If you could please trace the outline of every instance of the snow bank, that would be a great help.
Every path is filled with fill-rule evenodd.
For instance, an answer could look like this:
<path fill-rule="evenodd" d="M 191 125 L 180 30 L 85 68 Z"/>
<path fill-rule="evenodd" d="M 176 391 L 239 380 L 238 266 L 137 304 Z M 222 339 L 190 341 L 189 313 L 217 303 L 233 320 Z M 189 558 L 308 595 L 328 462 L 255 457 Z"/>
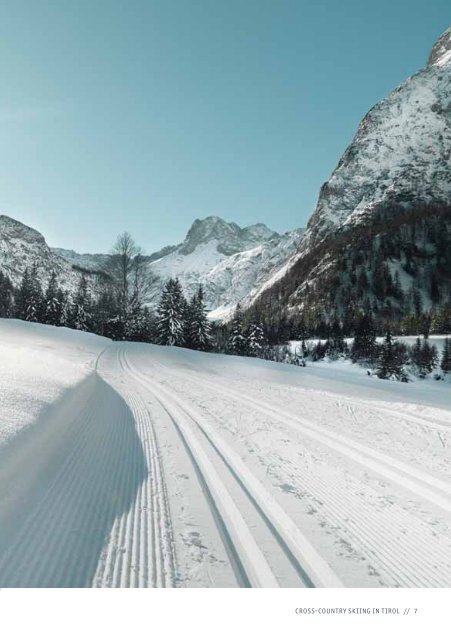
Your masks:
<path fill-rule="evenodd" d="M 93 370 L 98 354 L 110 343 L 108 339 L 86 333 L 65 328 L 60 328 L 14 320 L 0 319 L 0 448 L 21 429 L 33 423 L 45 407 L 59 399 L 65 391 L 76 386 Z"/>

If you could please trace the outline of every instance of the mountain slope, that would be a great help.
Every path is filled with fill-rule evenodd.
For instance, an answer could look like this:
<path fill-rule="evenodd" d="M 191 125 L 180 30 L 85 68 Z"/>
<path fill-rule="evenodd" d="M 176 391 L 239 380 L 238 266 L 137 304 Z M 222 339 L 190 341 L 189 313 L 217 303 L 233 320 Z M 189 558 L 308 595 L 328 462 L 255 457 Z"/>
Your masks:
<path fill-rule="evenodd" d="M 78 285 L 80 273 L 71 266 L 64 258 L 53 253 L 47 244 L 43 235 L 37 231 L 5 215 L 0 215 L 0 270 L 11 279 L 14 286 L 19 285 L 26 267 L 30 268 L 36 263 L 40 279 L 45 284 L 52 272 L 56 273 L 60 287 L 71 292 L 75 291 Z"/>
<path fill-rule="evenodd" d="M 302 235 L 302 231 L 298 230 L 281 235 L 272 231 L 262 224 L 258 224 L 243 228 L 234 223 L 228 223 L 217 217 L 208 217 L 203 220 L 195 220 L 183 242 L 171 252 L 156 260 L 149 260 L 148 267 L 155 280 L 150 297 L 150 303 L 152 307 L 158 303 L 164 281 L 171 277 L 178 277 L 186 296 L 193 295 L 201 283 L 204 288 L 207 306 L 213 319 L 227 319 L 233 311 L 237 303 L 244 299 L 294 252 Z"/>
<path fill-rule="evenodd" d="M 335 317 L 352 319 L 358 311 L 370 311 L 380 319 L 393 319 L 427 310 L 449 301 L 451 289 L 451 259 L 449 255 L 451 236 L 451 29 L 447 29 L 433 49 L 427 67 L 412 76 L 369 111 L 362 121 L 352 142 L 343 155 L 329 180 L 322 187 L 317 205 L 291 269 L 259 296 L 259 305 L 268 308 L 273 300 L 279 300 L 291 314 L 300 314 L 310 325 Z"/>

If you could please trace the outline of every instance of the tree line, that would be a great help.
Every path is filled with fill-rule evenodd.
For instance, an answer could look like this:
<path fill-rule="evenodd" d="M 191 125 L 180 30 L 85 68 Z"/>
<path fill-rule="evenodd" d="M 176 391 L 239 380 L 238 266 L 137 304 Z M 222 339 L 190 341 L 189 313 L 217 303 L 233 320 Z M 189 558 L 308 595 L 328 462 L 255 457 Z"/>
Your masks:
<path fill-rule="evenodd" d="M 0 317 L 12 318 L 92 332 L 116 340 L 151 342 L 207 350 L 211 348 L 210 322 L 208 322 L 202 286 L 189 301 L 184 297 L 178 280 L 170 279 L 164 286 L 159 306 L 156 313 L 151 312 L 146 303 L 155 280 L 140 249 L 128 233 L 123 233 L 117 240 L 104 270 L 101 286 L 95 286 L 89 273 L 81 269 L 77 287 L 72 291 L 63 288 L 58 281 L 56 272 L 51 273 L 46 286 L 43 287 L 37 263 L 27 267 L 18 286 L 14 287 L 9 277 L 0 271 Z"/>
<path fill-rule="evenodd" d="M 159 305 L 154 313 L 146 306 L 152 290 L 157 284 L 139 248 L 127 232 L 117 238 L 107 265 L 101 287 L 95 287 L 88 272 L 80 271 L 78 286 L 71 293 L 60 286 L 56 272 L 51 273 L 47 283 L 43 288 L 37 264 L 26 268 L 19 286 L 15 288 L 10 279 L 0 271 L 0 317 L 11 317 L 92 332 L 116 340 L 138 341 L 253 357 L 305 366 L 306 361 L 326 358 L 348 357 L 375 370 L 379 377 L 405 379 L 407 366 L 420 377 L 425 377 L 440 365 L 444 374 L 451 371 L 451 348 L 448 338 L 440 361 L 436 348 L 427 341 L 429 332 L 451 333 L 451 308 L 447 303 L 429 313 L 415 316 L 417 323 L 414 327 L 408 316 L 405 320 L 411 333 L 425 335 L 410 348 L 393 338 L 393 328 L 389 322 L 384 325 L 371 312 L 358 314 L 349 325 L 336 317 L 331 322 L 322 321 L 317 327 L 307 326 L 303 315 L 287 317 L 280 309 L 269 315 L 266 309 L 255 307 L 244 311 L 238 304 L 231 320 L 227 324 L 209 323 L 203 288 L 200 284 L 193 296 L 186 298 L 178 278 L 170 278 L 163 286 Z M 288 346 L 291 340 L 301 341 L 301 347 L 294 351 Z M 383 344 L 377 342 L 376 335 L 386 335 Z M 310 339 L 314 337 L 322 339 L 310 347 Z M 354 337 L 349 345 L 346 337 Z"/>
<path fill-rule="evenodd" d="M 341 332 L 315 344 L 310 348 L 304 347 L 306 356 L 315 361 L 327 358 L 334 360 L 340 357 L 349 358 L 354 362 L 370 368 L 379 378 L 386 379 L 391 378 L 407 382 L 409 370 L 419 378 L 425 378 L 440 366 L 443 376 L 451 372 L 451 342 L 449 338 L 445 338 L 443 351 L 440 357 L 436 346 L 430 343 L 427 337 L 417 337 L 413 345 L 409 346 L 403 342 L 395 339 L 390 329 L 387 329 L 383 342 L 378 342 L 376 326 L 371 317 L 363 315 L 358 321 L 353 339 L 349 344 Z M 441 375 L 436 373 L 437 378 L 441 380 Z"/>

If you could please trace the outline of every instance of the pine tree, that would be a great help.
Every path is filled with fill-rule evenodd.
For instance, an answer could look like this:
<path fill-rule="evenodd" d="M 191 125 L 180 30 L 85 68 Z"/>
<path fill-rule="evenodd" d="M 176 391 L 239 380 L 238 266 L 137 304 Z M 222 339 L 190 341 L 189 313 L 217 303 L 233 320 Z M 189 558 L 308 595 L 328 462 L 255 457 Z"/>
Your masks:
<path fill-rule="evenodd" d="M 410 357 L 412 365 L 419 371 L 421 364 L 421 357 L 422 351 L 421 338 L 417 337 L 415 344 L 411 348 L 410 353 Z"/>
<path fill-rule="evenodd" d="M 382 347 L 377 374 L 379 378 L 386 379 L 394 378 L 405 382 L 409 381 L 404 371 L 404 365 L 406 362 L 406 350 L 405 345 L 403 345 L 394 340 L 390 330 L 388 330 Z"/>
<path fill-rule="evenodd" d="M 438 360 L 438 353 L 436 348 L 434 345 L 430 345 L 427 339 L 422 340 L 418 337 L 415 344 L 410 351 L 410 357 L 411 361 L 414 366 L 419 377 L 424 379 L 437 366 Z"/>
<path fill-rule="evenodd" d="M 237 355 L 245 355 L 247 350 L 247 343 L 243 327 L 243 321 L 241 307 L 238 303 L 237 305 L 232 322 L 230 336 L 227 345 L 227 351 L 232 354 Z"/>
<path fill-rule="evenodd" d="M 361 360 L 369 363 L 373 361 L 377 353 L 376 334 L 376 330 L 370 315 L 363 315 L 358 318 L 356 325 L 353 343 L 351 349 L 351 357 L 354 362 Z"/>
<path fill-rule="evenodd" d="M 14 290 L 13 286 L 9 277 L 0 272 L 0 317 L 7 318 L 12 315 L 13 299 Z"/>
<path fill-rule="evenodd" d="M 16 295 L 15 302 L 15 316 L 19 319 L 25 320 L 26 315 L 27 303 L 30 293 L 31 286 L 30 283 L 30 272 L 28 267 L 26 267 L 23 274 L 19 288 Z"/>
<path fill-rule="evenodd" d="M 84 273 L 81 274 L 78 289 L 73 301 L 72 307 L 70 313 L 70 325 L 75 329 L 82 331 L 89 331 L 91 326 L 91 315 L 92 303 L 90 293 L 89 294 L 87 279 Z"/>
<path fill-rule="evenodd" d="M 261 322 L 257 317 L 250 324 L 247 333 L 247 352 L 249 356 L 256 357 L 261 357 L 263 352 L 264 347 L 266 343 L 264 330 L 263 326 Z"/>
<path fill-rule="evenodd" d="M 157 311 L 157 337 L 159 344 L 173 346 L 183 346 L 185 337 L 184 316 L 184 311 L 186 303 L 181 288 L 179 280 L 170 278 L 165 285 Z"/>
<path fill-rule="evenodd" d="M 133 341 L 144 342 L 148 340 L 148 331 L 147 318 L 144 309 L 136 298 L 130 305 L 129 311 L 127 315 L 127 319 L 125 325 L 124 337 L 126 340 Z"/>
<path fill-rule="evenodd" d="M 34 264 L 31 270 L 27 267 L 24 272 L 20 286 L 16 297 L 15 312 L 16 317 L 20 319 L 32 322 L 38 322 L 42 319 L 43 309 L 43 295 L 37 272 L 37 266 Z"/>
<path fill-rule="evenodd" d="M 55 272 L 52 272 L 44 297 L 44 303 L 43 322 L 50 325 L 58 326 L 61 321 L 61 315 L 62 311 L 61 302 L 61 297 L 58 296 L 58 286 Z"/>
<path fill-rule="evenodd" d="M 438 362 L 438 353 L 435 345 L 431 345 L 427 339 L 424 339 L 422 348 L 421 357 L 421 370 L 423 375 L 425 376 L 433 371 L 433 369 L 437 366 Z"/>
<path fill-rule="evenodd" d="M 60 307 L 61 311 L 59 325 L 63 327 L 70 327 L 70 317 L 69 319 L 70 314 L 69 293 L 66 291 L 64 291 L 60 288 L 58 288 L 57 295 L 58 303 Z"/>
<path fill-rule="evenodd" d="M 204 294 L 202 285 L 199 285 L 198 291 L 192 298 L 190 302 L 186 307 L 185 312 L 185 346 L 197 350 L 206 351 L 211 348 L 211 330 L 207 315 L 206 307 L 204 301 Z"/>
<path fill-rule="evenodd" d="M 451 341 L 449 337 L 446 337 L 445 339 L 443 351 L 440 365 L 442 370 L 444 374 L 451 373 Z"/>

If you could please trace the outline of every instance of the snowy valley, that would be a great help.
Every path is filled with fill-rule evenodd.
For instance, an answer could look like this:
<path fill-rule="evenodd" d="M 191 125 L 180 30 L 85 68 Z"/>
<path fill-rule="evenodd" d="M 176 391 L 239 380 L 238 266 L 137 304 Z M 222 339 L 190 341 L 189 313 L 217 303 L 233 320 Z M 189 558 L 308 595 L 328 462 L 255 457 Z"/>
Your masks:
<path fill-rule="evenodd" d="M 0 220 L 0 587 L 451 587 L 451 75 L 451 32 L 449 28 L 434 46 L 427 65 L 370 110 L 322 191 L 307 227 L 279 234 L 260 222 L 246 227 L 213 215 L 194 221 L 181 242 L 150 254 L 124 231 L 108 253 L 80 254 L 69 248 L 50 248 L 41 233 L 3 214 Z"/>
<path fill-rule="evenodd" d="M 451 493 L 450 470 L 451 396 L 429 381 L 406 386 L 367 377 L 363 369 L 345 364 L 313 364 L 306 369 L 252 359 L 190 351 L 186 349 L 111 342 L 85 333 L 4 319 L 0 323 L 0 394 L 7 409 L 0 433 L 0 586 L 83 587 L 216 586 L 293 587 L 445 587 L 451 585 Z"/>

